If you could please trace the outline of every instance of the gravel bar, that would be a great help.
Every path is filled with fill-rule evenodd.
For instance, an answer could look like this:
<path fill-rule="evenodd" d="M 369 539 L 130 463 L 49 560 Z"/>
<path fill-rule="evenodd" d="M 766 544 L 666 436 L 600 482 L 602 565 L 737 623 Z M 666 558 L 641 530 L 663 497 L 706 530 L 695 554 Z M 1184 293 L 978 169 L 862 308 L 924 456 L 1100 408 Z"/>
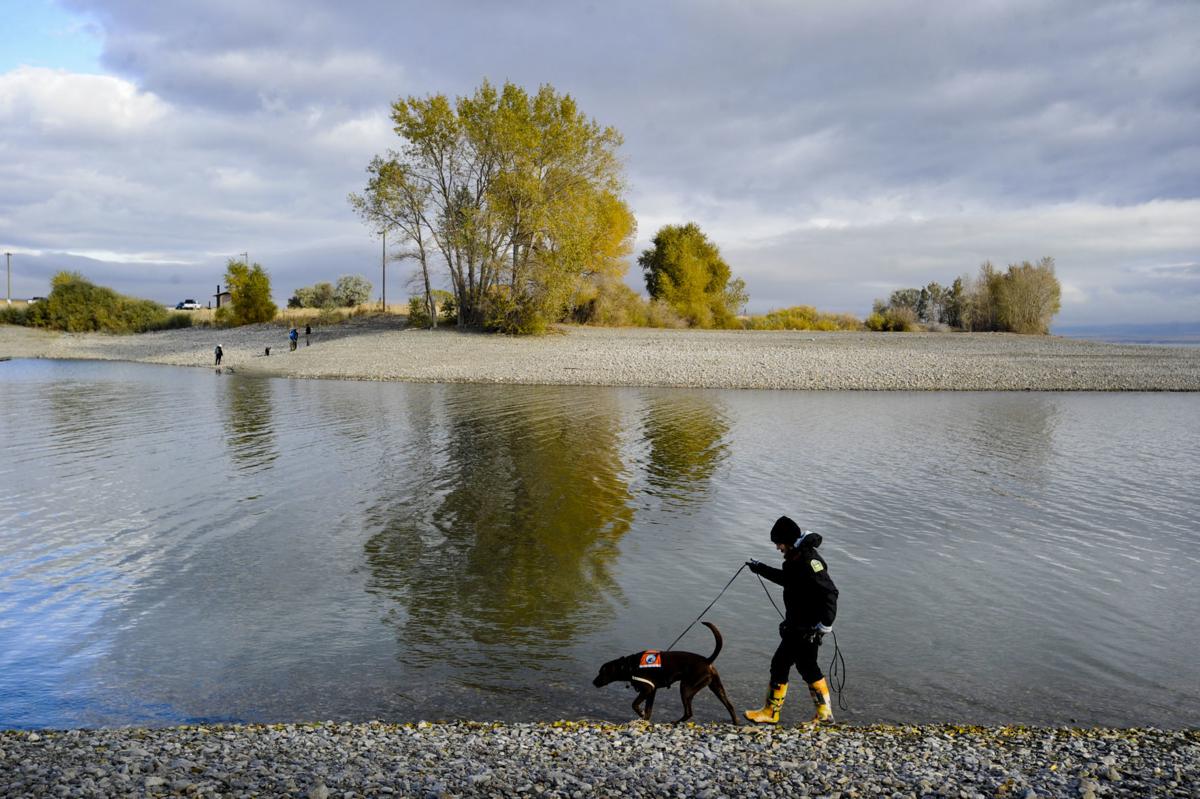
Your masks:
<path fill-rule="evenodd" d="M 212 368 L 214 345 L 224 348 L 224 371 L 263 376 L 428 382 L 826 390 L 1200 391 L 1200 348 L 1120 345 L 1044 336 L 976 333 L 877 333 L 786 331 L 720 331 L 562 327 L 545 336 L 529 337 L 408 329 L 397 319 L 365 317 L 313 331 L 312 345 L 288 352 L 285 327 L 256 325 L 232 329 L 192 328 L 137 335 L 61 334 L 0 325 L 0 357 L 115 360 Z"/>
<path fill-rule="evenodd" d="M 346 797 L 374 796 L 587 797 L 591 796 L 778 797 L 1013 797 L 1200 796 L 1200 730 L 922 726 L 797 726 L 766 729 L 715 724 L 651 725 L 639 721 L 624 725 L 586 722 L 528 724 L 456 723 L 344 723 L 0 732 L 0 796 L 261 796 Z"/>

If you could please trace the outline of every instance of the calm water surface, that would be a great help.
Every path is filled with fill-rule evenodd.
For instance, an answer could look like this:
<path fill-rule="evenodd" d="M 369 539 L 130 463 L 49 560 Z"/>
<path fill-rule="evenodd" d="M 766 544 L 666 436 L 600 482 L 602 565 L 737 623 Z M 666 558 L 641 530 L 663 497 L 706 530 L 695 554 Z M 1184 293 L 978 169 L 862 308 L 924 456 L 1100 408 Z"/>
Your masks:
<path fill-rule="evenodd" d="M 0 367 L 0 727 L 51 727 L 223 721 L 630 718 L 631 690 L 589 684 L 600 662 L 638 650 L 665 647 L 702 611 L 746 558 L 777 560 L 766 533 L 781 512 L 825 536 L 824 554 L 842 593 L 837 633 L 848 667 L 842 720 L 1194 725 L 1200 714 L 1200 394 L 830 393 L 389 384 L 253 379 L 194 370 L 128 364 L 15 361 Z M 757 579 L 744 571 L 708 616 L 726 635 L 718 665 L 736 706 L 761 702 L 778 619 Z M 708 653 L 713 639 L 698 625 L 678 646 Z M 700 720 L 721 719 L 721 705 L 707 692 L 695 701 Z M 803 690 L 785 709 L 785 721 L 805 719 L 812 709 Z M 674 690 L 657 701 L 657 720 L 679 716 Z"/>

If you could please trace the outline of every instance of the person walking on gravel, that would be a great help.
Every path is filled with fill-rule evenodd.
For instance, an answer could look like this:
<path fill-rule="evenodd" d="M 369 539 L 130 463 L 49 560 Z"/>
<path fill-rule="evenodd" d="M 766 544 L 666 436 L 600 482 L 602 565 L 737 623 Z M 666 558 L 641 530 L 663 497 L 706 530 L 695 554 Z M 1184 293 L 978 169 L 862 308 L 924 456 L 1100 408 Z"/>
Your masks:
<path fill-rule="evenodd" d="M 763 709 L 745 711 L 745 718 L 759 724 L 778 724 L 787 689 L 790 669 L 794 665 L 807 684 L 816 710 L 812 722 L 833 722 L 828 683 L 817 662 L 818 651 L 824 634 L 832 629 L 837 610 L 838 590 L 830 576 L 826 562 L 817 551 L 823 538 L 815 532 L 801 529 L 791 518 L 782 515 L 772 527 L 770 538 L 784 558 L 781 570 L 754 560 L 746 562 L 753 573 L 782 586 L 786 615 L 779 628 L 780 642 L 770 664 L 770 683 Z"/>

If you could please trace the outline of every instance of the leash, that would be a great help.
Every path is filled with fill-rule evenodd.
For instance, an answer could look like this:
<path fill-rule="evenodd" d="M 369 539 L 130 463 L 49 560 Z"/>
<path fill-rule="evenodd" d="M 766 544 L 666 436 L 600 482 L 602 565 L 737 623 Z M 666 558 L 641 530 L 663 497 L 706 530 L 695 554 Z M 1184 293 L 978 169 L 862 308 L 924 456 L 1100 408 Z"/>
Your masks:
<path fill-rule="evenodd" d="M 671 651 L 676 643 L 697 623 L 720 598 L 730 586 L 746 566 L 744 563 L 735 573 L 718 595 L 688 626 L 664 651 Z"/>
<path fill-rule="evenodd" d="M 837 694 L 839 709 L 843 711 L 847 709 L 843 696 L 843 691 L 846 681 L 846 670 L 845 661 L 837 642 L 836 632 L 831 630 L 834 643 L 834 652 L 829 668 L 828 678 L 831 689 Z M 744 562 L 717 595 L 705 608 L 674 640 L 664 651 L 672 651 L 676 643 L 690 631 L 716 603 L 747 566 Z M 786 616 L 779 608 L 761 576 L 756 574 L 758 580 L 772 605 L 782 619 Z"/>
<path fill-rule="evenodd" d="M 837 642 L 836 632 L 831 630 L 834 642 L 834 650 L 829 669 L 829 682 L 832 689 L 837 693 L 839 709 L 843 711 L 848 710 L 843 698 L 843 690 L 846 680 L 846 671 L 845 662 Z"/>
<path fill-rule="evenodd" d="M 846 681 L 846 670 L 845 661 L 837 642 L 836 631 L 831 630 L 834 644 L 834 651 L 828 671 L 828 680 L 831 688 L 837 695 L 839 709 L 845 711 L 847 707 L 843 697 L 843 691 Z M 756 574 L 759 581 L 770 602 L 782 619 L 786 617 L 779 609 L 761 576 Z"/>

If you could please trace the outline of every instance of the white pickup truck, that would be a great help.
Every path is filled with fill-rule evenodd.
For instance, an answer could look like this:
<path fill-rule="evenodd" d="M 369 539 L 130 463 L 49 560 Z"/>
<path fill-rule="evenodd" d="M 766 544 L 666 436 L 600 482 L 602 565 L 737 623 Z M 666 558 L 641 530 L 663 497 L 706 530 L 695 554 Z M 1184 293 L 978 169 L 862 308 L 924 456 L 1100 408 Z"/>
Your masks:
<path fill-rule="evenodd" d="M 186 299 L 175 306 L 176 310 L 197 310 L 201 308 L 201 305 L 193 299 Z"/>

